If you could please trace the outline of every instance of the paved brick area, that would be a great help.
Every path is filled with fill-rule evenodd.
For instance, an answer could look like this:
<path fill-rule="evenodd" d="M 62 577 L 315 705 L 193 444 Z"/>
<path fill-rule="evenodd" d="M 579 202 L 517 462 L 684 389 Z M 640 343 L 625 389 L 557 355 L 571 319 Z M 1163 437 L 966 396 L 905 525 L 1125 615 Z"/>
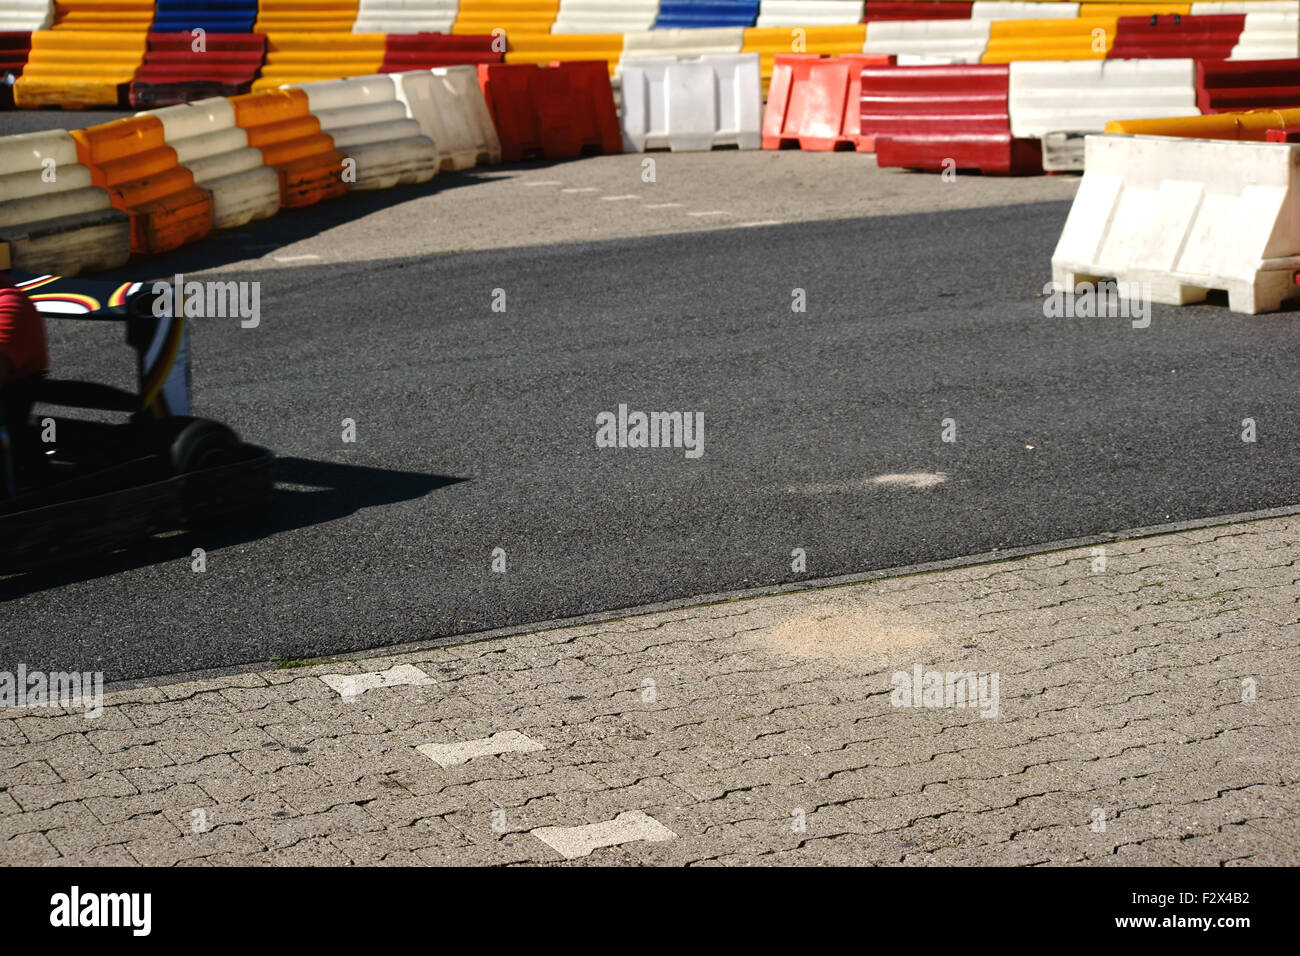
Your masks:
<path fill-rule="evenodd" d="M 0 710 L 0 864 L 843 864 L 1300 864 L 1300 566 L 1300 517 L 1284 517 L 1059 552 L 954 570 L 708 606 L 386 657 L 244 674 L 110 693 L 98 718 L 70 709 Z M 954 689 L 985 691 L 971 706 L 952 706 L 924 675 L 932 671 Z M 903 688 L 920 671 L 918 695 L 904 707 Z"/>

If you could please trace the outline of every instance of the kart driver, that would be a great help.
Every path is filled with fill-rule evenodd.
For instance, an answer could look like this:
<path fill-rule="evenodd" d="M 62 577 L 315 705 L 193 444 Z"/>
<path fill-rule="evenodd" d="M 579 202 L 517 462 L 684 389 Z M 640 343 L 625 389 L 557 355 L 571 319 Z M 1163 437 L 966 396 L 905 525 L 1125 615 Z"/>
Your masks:
<path fill-rule="evenodd" d="M 48 368 L 49 362 L 48 346 L 42 317 L 30 299 L 14 286 L 7 273 L 0 271 L 0 390 L 15 380 L 34 375 Z"/>

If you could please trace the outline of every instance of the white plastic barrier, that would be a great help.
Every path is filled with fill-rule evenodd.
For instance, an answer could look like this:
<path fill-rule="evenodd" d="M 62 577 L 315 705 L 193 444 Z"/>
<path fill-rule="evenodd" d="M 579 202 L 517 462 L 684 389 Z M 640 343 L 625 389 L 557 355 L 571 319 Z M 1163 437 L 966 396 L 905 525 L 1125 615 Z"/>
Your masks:
<path fill-rule="evenodd" d="M 622 125 L 625 150 L 638 152 L 666 147 L 674 151 L 706 150 L 730 144 L 743 149 L 760 149 L 761 97 L 759 54 L 710 54 L 697 59 L 678 60 L 672 57 L 631 58 L 623 60 Z"/>
<path fill-rule="evenodd" d="M 426 32 L 450 33 L 459 9 L 459 0 L 360 0 L 358 12 L 352 28 L 352 33 L 387 33 L 404 34 Z"/>
<path fill-rule="evenodd" d="M 234 110 L 229 100 L 221 96 L 136 114 L 155 116 L 162 122 L 165 142 L 176 151 L 178 162 L 191 170 L 196 185 L 208 190 L 212 197 L 213 225 L 215 229 L 233 228 L 274 215 L 280 209 L 280 186 L 276 170 L 265 165 L 261 150 L 248 145 L 246 130 L 236 125 Z"/>
<path fill-rule="evenodd" d="M 1296 12 L 1282 13 L 1247 13 L 1243 30 L 1229 58 L 1233 60 L 1246 60 L 1295 58 L 1298 54 L 1297 32 L 1300 19 Z"/>
<path fill-rule="evenodd" d="M 1109 120 L 1200 115 L 1196 104 L 1195 61 L 1191 59 L 1121 59 L 1117 60 L 1019 61 L 1009 65 L 1009 107 L 1011 131 L 1014 137 L 1039 138 L 1056 131 L 1102 131 Z"/>
<path fill-rule="evenodd" d="M 905 55 L 924 58 L 924 62 L 962 63 L 979 63 L 988 45 L 992 20 L 932 20 L 928 21 L 876 21 L 868 23 L 863 52 Z"/>
<path fill-rule="evenodd" d="M 1086 138 L 1086 169 L 1052 260 L 1053 284 L 1069 292 L 1079 283 L 1114 278 L 1125 283 L 1149 283 L 1151 301 L 1176 305 L 1203 301 L 1208 290 L 1226 290 L 1231 311 L 1253 314 L 1275 310 L 1286 300 L 1300 294 L 1293 277 L 1300 268 L 1300 218 L 1293 214 L 1300 197 L 1296 184 L 1300 145 L 1146 136 L 1092 134 Z"/>
<path fill-rule="evenodd" d="M 619 33 L 650 30 L 658 14 L 660 0 L 560 0 L 560 7 L 550 32 L 554 34 Z"/>
<path fill-rule="evenodd" d="M 53 130 L 0 137 L 0 240 L 9 242 L 13 268 L 27 272 L 75 275 L 84 270 L 114 269 L 130 259 L 129 222 L 125 213 L 113 208 L 107 190 L 92 185 L 90 170 L 77 162 L 76 142 L 66 130 Z"/>
<path fill-rule="evenodd" d="M 1219 2 L 1192 2 L 1190 15 L 1240 14 L 1244 13 L 1300 11 L 1300 0 L 1233 0 L 1233 2 Z"/>
<path fill-rule="evenodd" d="M 407 115 L 417 123 L 424 136 L 433 141 L 438 170 L 465 169 L 480 164 L 501 163 L 501 149 L 498 135 L 477 79 L 476 67 L 465 65 L 387 74 L 394 81 L 396 100 L 404 105 Z"/>
<path fill-rule="evenodd" d="M 17 31 L 21 32 L 43 30 L 47 29 L 52 25 L 54 17 L 54 5 L 52 0 L 3 0 L 3 4 L 0 8 L 0 31 Z"/>
<path fill-rule="evenodd" d="M 1080 3 L 1071 2 L 1023 2 L 1023 0 L 975 0 L 972 6 L 971 19 L 976 20 L 1070 19 L 1079 17 Z"/>
<path fill-rule="evenodd" d="M 765 27 L 832 25 L 852 25 L 861 23 L 864 15 L 864 0 L 762 0 L 755 26 Z"/>
<path fill-rule="evenodd" d="M 343 177 L 353 189 L 389 188 L 400 183 L 423 183 L 433 178 L 439 166 L 433 139 L 423 133 L 418 121 L 408 116 L 406 105 L 397 99 L 395 82 L 389 73 L 289 85 L 306 92 L 309 110 L 319 121 L 321 129 L 333 138 L 335 147 L 345 155 Z M 349 169 L 348 160 L 356 165 Z"/>

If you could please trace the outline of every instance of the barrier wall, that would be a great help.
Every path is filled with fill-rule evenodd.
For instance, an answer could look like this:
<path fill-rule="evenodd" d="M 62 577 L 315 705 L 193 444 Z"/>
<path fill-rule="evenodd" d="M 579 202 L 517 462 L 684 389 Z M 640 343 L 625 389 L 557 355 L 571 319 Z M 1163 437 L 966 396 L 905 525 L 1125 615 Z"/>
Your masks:
<path fill-rule="evenodd" d="M 1290 58 L 1281 60 L 1203 61 L 1197 63 L 1197 105 L 1201 113 L 1209 114 L 1258 108 L 1300 108 L 1300 59 Z"/>
<path fill-rule="evenodd" d="M 385 41 L 384 55 L 378 72 L 388 73 L 455 65 L 501 62 L 505 54 L 493 49 L 494 45 L 505 46 L 488 35 L 455 35 L 421 33 L 417 34 L 388 34 Z"/>
<path fill-rule="evenodd" d="M 849 26 L 811 26 L 797 29 L 788 27 L 759 27 L 747 29 L 744 33 L 743 52 L 760 54 L 760 75 L 765 95 L 772 75 L 776 56 L 791 55 L 797 48 L 801 54 L 834 55 L 860 53 L 864 45 L 866 28 L 863 23 Z"/>
<path fill-rule="evenodd" d="M 530 64 L 495 64 L 478 66 L 479 82 L 500 141 L 502 160 L 508 162 L 531 158 L 570 158 L 585 154 L 622 152 L 622 145 L 607 64 L 600 61 L 575 61 L 543 67 Z"/>
<path fill-rule="evenodd" d="M 725 145 L 754 150 L 760 147 L 760 121 L 761 101 L 758 58 L 756 54 L 713 54 L 694 59 L 677 59 L 666 57 L 630 58 L 623 60 L 622 111 L 622 140 L 625 150 L 634 152 L 666 148 L 675 152 L 708 150 Z"/>
<path fill-rule="evenodd" d="M 246 131 L 236 125 L 234 109 L 229 99 L 216 96 L 191 103 L 170 106 L 139 115 L 156 117 L 162 125 L 164 142 L 175 151 L 177 161 L 193 175 L 195 184 L 208 192 L 212 203 L 212 225 L 214 229 L 229 229 L 274 215 L 280 208 L 280 187 L 277 172 L 264 164 L 261 151 L 249 145 Z"/>
<path fill-rule="evenodd" d="M 308 33 L 312 34 L 350 32 L 357 17 L 359 0 L 259 0 L 258 15 L 254 28 L 256 32 L 268 34 L 287 33 Z"/>
<path fill-rule="evenodd" d="M 1016 21 L 1032 19 L 1073 19 L 1079 16 L 1080 3 L 1070 2 L 1025 2 L 1025 0 L 977 0 L 972 5 L 971 18 L 978 20 L 1009 20 Z"/>
<path fill-rule="evenodd" d="M 407 115 L 418 123 L 422 133 L 434 143 L 439 170 L 460 170 L 483 164 L 501 163 L 501 145 L 479 82 L 477 67 L 455 66 L 427 71 L 416 71 L 391 74 L 395 84 L 395 98 L 406 107 Z"/>
<path fill-rule="evenodd" d="M 759 28 L 772 27 L 830 26 L 861 24 L 864 20 L 864 0 L 762 0 L 755 26 Z"/>
<path fill-rule="evenodd" d="M 47 29 L 52 25 L 54 18 L 54 6 L 52 0 L 6 0 L 0 11 L 0 31 L 9 32 L 31 32 Z"/>
<path fill-rule="evenodd" d="M 560 5 L 550 32 L 554 34 L 581 33 L 624 33 L 651 29 L 659 13 L 659 0 L 560 0 Z"/>
<path fill-rule="evenodd" d="M 1294 278 L 1300 266 L 1300 218 L 1293 213 L 1300 198 L 1295 188 L 1300 146 L 1277 143 L 1195 141 L 1146 136 L 1092 136 L 1086 141 L 1086 170 L 1052 259 L 1053 283 L 1070 292 L 1080 283 L 1108 278 L 1149 284 L 1151 301 L 1176 305 L 1203 301 L 1210 289 L 1226 290 L 1231 311 L 1252 314 L 1271 311 L 1300 294 Z"/>
<path fill-rule="evenodd" d="M 183 31 L 187 32 L 200 28 L 212 34 L 251 33 L 258 14 L 258 0 L 156 0 L 156 12 L 150 31 L 156 34 Z"/>
<path fill-rule="evenodd" d="M 1171 15 L 1153 17 L 1119 17 L 1114 40 L 1108 54 L 1109 58 L 1182 57 L 1223 59 L 1229 57 L 1237 43 L 1245 22 L 1245 14 L 1176 17 Z"/>
<path fill-rule="evenodd" d="M 297 33 L 268 35 L 266 59 L 259 76 L 252 86 L 254 92 L 275 88 L 284 84 L 371 74 L 379 72 L 386 53 L 386 37 L 382 34 Z"/>
<path fill-rule="evenodd" d="M 773 79 L 763 115 L 762 149 L 800 148 L 807 150 L 855 149 L 861 151 L 874 151 L 874 136 L 863 136 L 861 132 L 861 73 L 863 66 L 888 66 L 891 56 L 875 54 L 851 54 L 832 59 L 805 55 L 783 55 L 776 58 Z"/>
<path fill-rule="evenodd" d="M 0 81 L 10 76 L 17 77 L 21 75 L 28 59 L 31 47 L 31 33 L 20 31 L 0 31 Z M 7 82 L 0 82 L 0 109 L 10 108 L 13 104 L 13 87 Z"/>
<path fill-rule="evenodd" d="M 147 32 L 154 18 L 154 0 L 55 0 L 54 30 Z M 6 5 L 12 0 L 5 0 Z"/>
<path fill-rule="evenodd" d="M 495 29 L 504 29 L 508 38 L 515 33 L 548 33 L 559 9 L 559 0 L 460 0 L 459 10 L 452 32 L 459 34 L 489 34 Z"/>
<path fill-rule="evenodd" d="M 992 22 L 987 49 L 981 59 L 981 63 L 1007 63 L 1018 60 L 1061 60 L 1104 59 L 1114 39 L 1118 17 L 1109 18 L 1047 19 Z"/>
<path fill-rule="evenodd" d="M 245 130 L 249 145 L 261 150 L 264 164 L 277 172 L 281 207 L 301 207 L 343 195 L 348 189 L 342 178 L 344 156 L 334 146 L 332 138 L 320 130 L 320 123 L 308 110 L 306 93 L 296 89 L 275 89 L 230 98 L 236 125 Z"/>
<path fill-rule="evenodd" d="M 458 13 L 459 0 L 360 0 L 357 14 L 352 26 L 352 33 L 412 34 L 424 32 L 450 33 Z"/>
<path fill-rule="evenodd" d="M 1197 116 L 1195 62 L 1190 59 L 1139 59 L 1061 62 L 1019 62 L 1010 64 L 1008 99 L 1011 131 L 1014 136 L 1040 138 L 1052 131 L 1101 131 L 1115 117 L 1135 118 Z"/>
<path fill-rule="evenodd" d="M 614 74 L 622 54 L 623 36 L 617 33 L 603 34 L 516 34 L 509 36 L 509 49 L 504 58 L 506 63 L 518 63 L 542 65 L 555 61 L 603 61 L 610 76 Z"/>
<path fill-rule="evenodd" d="M 985 20 L 927 20 L 923 21 L 886 21 L 868 22 L 864 52 L 899 55 L 901 64 L 912 58 L 927 61 L 958 63 L 979 63 L 988 45 L 992 22 Z"/>
<path fill-rule="evenodd" d="M 1245 16 L 1245 22 L 1237 44 L 1234 48 L 1230 58 L 1235 60 L 1288 58 L 1300 55 L 1297 39 L 1298 18 L 1296 13 L 1248 12 Z"/>
<path fill-rule="evenodd" d="M 126 263 L 130 256 L 130 231 L 128 215 L 114 208 L 106 190 L 93 184 L 90 170 L 78 161 L 76 142 L 68 131 L 55 130 L 0 137 L 0 241 L 9 243 L 13 268 L 27 272 L 72 275 L 85 271 L 116 268 Z"/>
<path fill-rule="evenodd" d="M 14 86 L 14 103 L 20 107 L 59 106 L 64 108 L 115 107 L 124 99 L 126 86 L 131 81 L 145 54 L 146 38 L 145 33 L 53 30 L 33 33 L 31 52 L 23 74 Z"/>
<path fill-rule="evenodd" d="M 655 24 L 657 28 L 754 27 L 758 14 L 759 0 L 660 0 L 659 12 Z"/>
<path fill-rule="evenodd" d="M 868 22 L 885 20 L 963 19 L 970 19 L 973 5 L 969 0 L 866 0 L 864 21 Z"/>
<path fill-rule="evenodd" d="M 190 33 L 148 34 L 146 54 L 129 87 L 129 103 L 139 109 L 170 105 L 206 97 L 235 95 L 249 90 L 263 62 L 266 40 L 261 34 L 204 34 L 202 51 L 194 51 L 196 40 Z"/>

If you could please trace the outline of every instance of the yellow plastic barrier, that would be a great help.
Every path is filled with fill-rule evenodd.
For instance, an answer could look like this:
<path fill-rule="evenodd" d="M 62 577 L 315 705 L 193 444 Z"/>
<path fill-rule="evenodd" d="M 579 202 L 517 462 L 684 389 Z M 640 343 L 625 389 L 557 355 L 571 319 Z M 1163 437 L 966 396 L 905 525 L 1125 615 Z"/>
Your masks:
<path fill-rule="evenodd" d="M 143 60 L 146 46 L 146 34 L 125 32 L 53 30 L 32 33 L 32 50 L 25 68 L 14 87 L 14 105 L 21 107 L 57 106 L 72 109 L 96 106 L 117 106 L 123 86 L 129 83 Z"/>
<path fill-rule="evenodd" d="M 270 34 L 294 32 L 303 33 L 350 33 L 357 16 L 359 0 L 260 0 L 258 17 L 254 26 L 254 32 Z"/>
<path fill-rule="evenodd" d="M 1068 19 L 1038 19 L 1011 21 L 994 21 L 991 25 L 989 41 L 981 63 L 1006 63 L 1025 60 L 1077 60 L 1104 59 L 1113 42 L 1117 25 L 1117 16 Z"/>
<path fill-rule="evenodd" d="M 490 34 L 494 28 L 505 29 L 508 40 L 514 33 L 529 34 L 549 34 L 558 13 L 560 0 L 461 0 L 457 18 L 452 29 L 452 34 Z"/>
<path fill-rule="evenodd" d="M 553 61 L 606 60 L 611 76 L 616 68 L 623 48 L 623 33 L 593 34 L 543 34 L 514 32 L 507 35 L 508 45 L 505 62 L 512 63 L 546 64 Z"/>
<path fill-rule="evenodd" d="M 766 96 L 773 70 L 774 58 L 778 55 L 798 53 L 836 55 L 851 53 L 861 53 L 865 42 L 866 24 L 836 26 L 778 27 L 758 27 L 744 29 L 743 52 L 757 52 L 760 56 L 760 71 L 763 91 Z"/>
<path fill-rule="evenodd" d="M 1204 139 L 1222 139 L 1246 141 L 1265 141 L 1268 129 L 1300 129 L 1300 108 L 1279 110 L 1257 110 L 1190 117 L 1110 121 L 1105 128 L 1105 133 L 1135 134 Z"/>
<path fill-rule="evenodd" d="M 386 39 L 384 34 L 292 33 L 268 35 L 267 40 L 267 55 L 261 74 L 251 87 L 254 92 L 276 88 L 284 84 L 373 74 L 378 73 L 383 59 Z"/>
<path fill-rule="evenodd" d="M 147 32 L 154 18 L 154 0 L 55 0 L 55 17 L 52 29 L 58 30 Z"/>
<path fill-rule="evenodd" d="M 1089 2 L 1081 4 L 1079 18 L 1102 17 L 1123 17 L 1178 14 L 1189 15 L 1191 11 L 1191 3 L 1172 3 Z"/>

